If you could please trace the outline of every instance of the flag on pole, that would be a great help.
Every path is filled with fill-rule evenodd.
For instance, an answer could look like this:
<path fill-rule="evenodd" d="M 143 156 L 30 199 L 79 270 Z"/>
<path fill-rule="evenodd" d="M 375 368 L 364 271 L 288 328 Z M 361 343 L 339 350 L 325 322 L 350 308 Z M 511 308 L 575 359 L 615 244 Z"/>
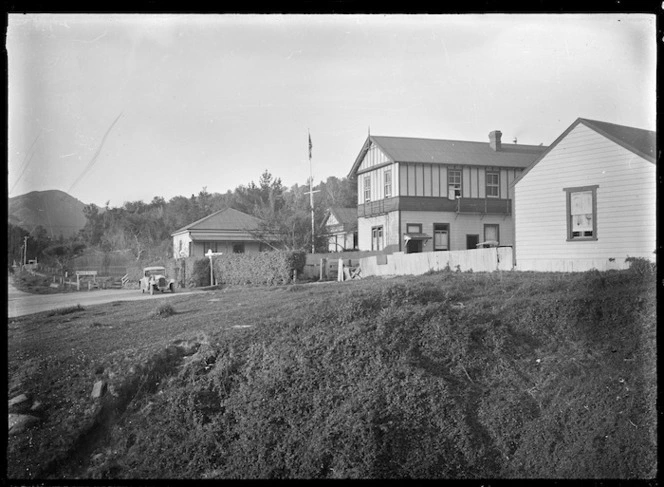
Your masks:
<path fill-rule="evenodd" d="M 309 159 L 313 158 L 312 157 L 312 143 L 311 138 L 309 133 L 308 141 L 309 149 Z"/>

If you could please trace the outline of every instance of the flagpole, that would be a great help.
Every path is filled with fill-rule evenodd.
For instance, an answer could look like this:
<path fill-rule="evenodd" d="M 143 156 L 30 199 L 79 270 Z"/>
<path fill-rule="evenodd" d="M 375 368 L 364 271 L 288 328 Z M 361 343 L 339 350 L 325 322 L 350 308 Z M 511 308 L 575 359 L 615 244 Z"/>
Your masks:
<path fill-rule="evenodd" d="M 310 192 L 311 220 L 311 237 L 312 239 L 311 244 L 312 248 L 311 253 L 314 254 L 315 252 L 315 239 L 314 234 L 315 230 L 314 217 L 314 210 L 313 187 L 313 183 L 312 160 L 312 146 L 310 134 L 308 131 L 309 151 L 310 175 L 309 183 L 310 181 Z"/>

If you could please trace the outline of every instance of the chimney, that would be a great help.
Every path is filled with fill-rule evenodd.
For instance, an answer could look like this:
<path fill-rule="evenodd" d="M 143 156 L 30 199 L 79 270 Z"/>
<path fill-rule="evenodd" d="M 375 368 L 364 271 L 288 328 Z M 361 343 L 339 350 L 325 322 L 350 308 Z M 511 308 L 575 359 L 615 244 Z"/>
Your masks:
<path fill-rule="evenodd" d="M 496 130 L 489 133 L 490 147 L 495 151 L 500 151 L 501 149 L 501 139 L 502 133 L 498 130 Z"/>

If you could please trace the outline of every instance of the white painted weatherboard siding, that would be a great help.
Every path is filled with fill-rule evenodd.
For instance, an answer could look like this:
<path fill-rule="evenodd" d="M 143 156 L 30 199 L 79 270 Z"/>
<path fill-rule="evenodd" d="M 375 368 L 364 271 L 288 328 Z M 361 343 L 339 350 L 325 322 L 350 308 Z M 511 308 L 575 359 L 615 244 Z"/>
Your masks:
<path fill-rule="evenodd" d="M 593 268 L 603 270 L 627 267 L 624 261 L 628 256 L 654 259 L 656 240 L 656 166 L 580 123 L 519 182 L 515 186 L 515 217 L 516 269 L 542 271 L 585 271 Z M 597 185 L 597 241 L 567 241 L 566 188 Z"/>
<path fill-rule="evenodd" d="M 359 250 L 366 251 L 372 250 L 372 227 L 383 226 L 383 249 L 388 246 L 398 246 L 398 212 L 391 212 L 386 214 L 372 217 L 364 217 L 358 219 L 358 246 Z"/>

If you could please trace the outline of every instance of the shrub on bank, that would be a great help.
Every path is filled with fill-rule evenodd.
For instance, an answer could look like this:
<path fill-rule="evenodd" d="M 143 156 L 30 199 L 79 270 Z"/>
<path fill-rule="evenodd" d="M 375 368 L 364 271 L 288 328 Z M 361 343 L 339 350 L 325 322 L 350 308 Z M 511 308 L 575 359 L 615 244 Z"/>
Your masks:
<path fill-rule="evenodd" d="M 554 478 L 644 478 L 656 474 L 655 352 L 652 343 L 656 326 L 653 282 L 632 280 L 626 272 L 553 276 L 510 274 L 499 284 L 493 276 L 452 274 L 408 280 L 406 284 L 375 283 L 300 306 L 297 313 L 276 322 L 259 323 L 244 335 L 228 335 L 176 375 L 163 393 L 136 399 L 135 412 L 152 403 L 150 415 L 131 414 L 131 442 L 122 426 L 114 430 L 111 450 L 119 452 L 110 461 L 118 477 L 249 478 L 408 478 L 412 477 L 449 478 L 543 477 Z"/>
<path fill-rule="evenodd" d="M 215 277 L 217 281 L 226 285 L 273 285 L 286 284 L 293 281 L 294 271 L 301 274 L 305 264 L 305 256 L 304 252 L 280 251 L 271 251 L 251 254 L 226 254 L 213 257 L 213 262 Z"/>

